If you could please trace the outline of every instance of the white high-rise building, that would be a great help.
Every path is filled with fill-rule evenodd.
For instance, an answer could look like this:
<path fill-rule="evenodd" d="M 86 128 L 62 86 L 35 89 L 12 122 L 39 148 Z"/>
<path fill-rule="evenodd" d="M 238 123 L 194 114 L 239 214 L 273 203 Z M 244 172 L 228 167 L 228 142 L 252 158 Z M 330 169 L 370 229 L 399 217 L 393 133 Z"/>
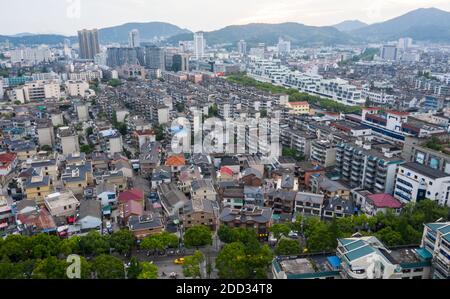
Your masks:
<path fill-rule="evenodd" d="M 129 47 L 134 48 L 140 47 L 140 40 L 139 31 L 137 29 L 133 29 L 135 30 L 130 31 L 129 36 Z"/>
<path fill-rule="evenodd" d="M 279 42 L 277 48 L 278 46 L 278 54 L 283 55 L 289 54 L 291 50 L 291 42 L 289 41 L 284 40 L 281 38 L 280 37 Z"/>
<path fill-rule="evenodd" d="M 247 44 L 245 40 L 240 40 L 237 45 L 238 51 L 239 54 L 245 56 L 247 53 Z"/>
<path fill-rule="evenodd" d="M 402 50 L 406 50 L 412 47 L 413 43 L 413 40 L 414 39 L 406 37 L 408 38 L 400 38 L 398 42 L 398 48 Z"/>
<path fill-rule="evenodd" d="M 206 44 L 203 32 L 198 32 L 194 34 L 194 54 L 197 60 L 198 60 L 204 57 Z"/>
<path fill-rule="evenodd" d="M 2 100 L 4 96 L 3 83 L 3 79 L 4 78 L 0 77 L 0 100 Z"/>

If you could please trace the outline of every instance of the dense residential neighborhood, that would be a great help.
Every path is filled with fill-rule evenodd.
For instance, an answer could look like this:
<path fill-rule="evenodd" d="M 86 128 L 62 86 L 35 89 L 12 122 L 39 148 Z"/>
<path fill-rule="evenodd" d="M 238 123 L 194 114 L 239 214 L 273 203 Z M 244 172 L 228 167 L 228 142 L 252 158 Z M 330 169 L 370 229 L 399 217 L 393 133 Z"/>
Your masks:
<path fill-rule="evenodd" d="M 247 42 L 243 39 L 233 44 L 207 44 L 207 34 L 195 32 L 192 39 L 172 44 L 167 39 L 139 40 L 140 30 L 129 31 L 129 44 L 99 41 L 99 31 L 79 30 L 76 47 L 70 39 L 46 45 L 0 42 L 0 279 L 52 279 L 71 278 L 67 270 L 74 255 L 80 258 L 80 278 L 91 279 L 450 279 L 450 45 L 423 42 L 407 37 L 388 42 L 302 47 L 280 35 L 277 44 Z"/>

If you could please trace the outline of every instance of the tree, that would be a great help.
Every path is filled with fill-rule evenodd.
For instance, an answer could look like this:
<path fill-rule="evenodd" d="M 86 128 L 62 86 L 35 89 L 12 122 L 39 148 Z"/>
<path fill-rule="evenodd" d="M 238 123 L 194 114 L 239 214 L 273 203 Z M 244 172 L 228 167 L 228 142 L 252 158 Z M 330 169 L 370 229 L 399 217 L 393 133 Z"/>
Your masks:
<path fill-rule="evenodd" d="M 28 257 L 31 246 L 30 239 L 21 235 L 10 235 L 1 243 L 0 250 L 0 256 L 7 257 L 10 261 L 14 263 L 26 260 Z"/>
<path fill-rule="evenodd" d="M 291 240 L 283 238 L 278 243 L 275 249 L 276 256 L 277 255 L 285 256 L 290 255 L 297 255 L 301 253 L 302 251 L 299 243 L 295 240 Z"/>
<path fill-rule="evenodd" d="M 79 244 L 80 252 L 84 255 L 100 255 L 109 252 L 110 246 L 108 238 L 105 236 L 100 235 L 100 233 L 96 231 L 90 231 L 87 235 L 80 238 Z"/>
<path fill-rule="evenodd" d="M 137 279 L 139 275 L 142 271 L 142 267 L 140 263 L 137 259 L 136 257 L 132 257 L 130 263 L 130 265 L 127 270 L 127 278 L 130 279 Z"/>
<path fill-rule="evenodd" d="M 282 235 L 287 236 L 291 230 L 291 229 L 288 225 L 284 224 L 274 224 L 270 229 L 276 239 L 279 239 Z"/>
<path fill-rule="evenodd" d="M 151 235 L 145 238 L 144 238 L 140 244 L 140 247 L 145 250 L 163 250 L 166 248 L 163 241 L 159 235 Z"/>
<path fill-rule="evenodd" d="M 32 273 L 32 279 L 67 279 L 66 269 L 68 265 L 65 261 L 59 260 L 56 257 L 52 256 L 45 259 L 40 259 L 36 261 L 35 267 Z"/>
<path fill-rule="evenodd" d="M 251 275 L 250 270 L 248 269 L 246 253 L 244 244 L 237 242 L 233 242 L 235 243 L 226 244 L 221 250 L 216 260 L 216 267 L 218 270 L 219 277 L 222 279 L 248 279 Z"/>
<path fill-rule="evenodd" d="M 261 109 L 260 113 L 260 117 L 262 118 L 266 118 L 268 115 L 267 109 Z"/>
<path fill-rule="evenodd" d="M 201 263 L 205 260 L 203 253 L 197 250 L 194 254 L 194 255 L 186 257 L 183 266 L 183 273 L 185 277 L 196 278 L 201 278 L 201 272 L 200 267 Z"/>
<path fill-rule="evenodd" d="M 375 234 L 375 236 L 387 246 L 393 246 L 401 244 L 402 240 L 402 236 L 399 232 L 395 231 L 390 227 L 386 227 Z"/>
<path fill-rule="evenodd" d="M 122 84 L 120 80 L 118 79 L 112 79 L 108 81 L 108 85 L 115 88 L 121 85 Z"/>
<path fill-rule="evenodd" d="M 308 249 L 313 252 L 330 251 L 335 250 L 337 241 L 330 228 L 329 224 L 322 222 L 318 219 L 312 217 L 313 221 L 308 219 L 305 229 L 305 237 L 306 235 Z"/>
<path fill-rule="evenodd" d="M 206 226 L 201 225 L 199 226 L 194 226 L 190 228 L 185 232 L 184 237 L 184 242 L 186 246 L 186 247 L 190 248 L 195 247 L 200 247 L 208 245 L 212 245 L 212 234 L 210 229 Z"/>
<path fill-rule="evenodd" d="M 125 273 L 124 266 L 123 262 L 119 259 L 112 256 L 106 255 L 100 255 L 93 260 L 92 265 L 93 270 L 96 274 L 97 278 L 102 279 L 125 279 Z"/>
<path fill-rule="evenodd" d="M 160 251 L 164 250 L 168 248 L 175 248 L 179 246 L 179 241 L 178 237 L 174 234 L 171 234 L 167 232 L 164 232 L 159 234 L 153 235 L 147 237 L 141 242 L 140 247 L 145 250 L 160 250 Z"/>
<path fill-rule="evenodd" d="M 59 237 L 55 236 L 51 236 L 46 234 L 39 234 L 30 238 L 32 250 L 32 256 L 37 259 L 40 259 L 58 255 L 60 248 L 60 241 Z"/>
<path fill-rule="evenodd" d="M 157 279 L 158 277 L 158 267 L 152 263 L 146 262 L 142 262 L 141 264 L 142 270 L 140 274 L 139 274 L 137 278 L 140 280 L 147 279 Z"/>
<path fill-rule="evenodd" d="M 219 277 L 222 279 L 260 279 L 267 278 L 267 270 L 273 258 L 273 255 L 270 249 L 267 245 L 261 247 L 255 248 L 244 245 L 242 242 L 233 242 L 235 243 L 226 244 L 219 253 L 219 254 L 216 260 L 216 267 L 219 272 Z"/>
<path fill-rule="evenodd" d="M 76 236 L 75 236 L 68 238 L 61 241 L 59 245 L 59 252 L 64 255 L 67 256 L 74 254 L 80 253 L 80 249 L 79 245 L 80 241 L 80 237 Z"/>
<path fill-rule="evenodd" d="M 234 240 L 233 229 L 225 225 L 221 225 L 219 228 L 218 233 L 219 238 L 222 242 L 226 243 L 230 243 L 234 242 Z"/>
<path fill-rule="evenodd" d="M 176 106 L 176 108 L 179 113 L 183 113 L 185 110 L 185 105 L 182 103 L 177 103 Z"/>
<path fill-rule="evenodd" d="M 110 247 L 115 249 L 115 250 L 121 254 L 127 254 L 131 253 L 132 247 L 134 246 L 135 242 L 135 238 L 133 234 L 128 230 L 120 230 L 120 231 L 113 233 L 110 238 Z"/>
<path fill-rule="evenodd" d="M 81 145 L 80 148 L 80 152 L 84 153 L 88 155 L 88 154 L 92 154 L 94 152 L 95 148 L 93 146 L 89 145 Z"/>
<path fill-rule="evenodd" d="M 213 104 L 210 108 L 209 106 L 208 112 L 208 116 L 209 118 L 216 117 L 219 115 L 218 107 L 217 104 Z"/>
<path fill-rule="evenodd" d="M 45 145 L 40 148 L 43 152 L 44 151 L 51 152 L 53 150 L 51 146 L 47 145 Z"/>
<path fill-rule="evenodd" d="M 93 128 L 92 127 L 88 127 L 85 131 L 85 133 L 87 137 L 93 134 Z"/>

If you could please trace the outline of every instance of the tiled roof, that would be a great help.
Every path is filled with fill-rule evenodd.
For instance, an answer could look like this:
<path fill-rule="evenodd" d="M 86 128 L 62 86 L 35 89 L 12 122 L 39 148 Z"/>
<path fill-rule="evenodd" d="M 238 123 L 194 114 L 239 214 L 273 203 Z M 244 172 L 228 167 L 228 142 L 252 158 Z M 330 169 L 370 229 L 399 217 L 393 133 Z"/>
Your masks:
<path fill-rule="evenodd" d="M 137 189 L 131 189 L 133 190 L 128 190 L 121 193 L 120 193 L 119 197 L 119 201 L 121 202 L 136 201 L 142 201 L 144 198 L 144 194 L 143 190 Z"/>
<path fill-rule="evenodd" d="M 186 164 L 186 160 L 185 160 L 184 156 L 180 155 L 174 155 L 167 158 L 165 165 L 168 166 L 182 166 Z"/>
<path fill-rule="evenodd" d="M 373 195 L 368 195 L 367 197 L 373 204 L 375 206 L 379 208 L 388 208 L 397 209 L 402 207 L 402 204 L 390 194 L 371 194 Z"/>

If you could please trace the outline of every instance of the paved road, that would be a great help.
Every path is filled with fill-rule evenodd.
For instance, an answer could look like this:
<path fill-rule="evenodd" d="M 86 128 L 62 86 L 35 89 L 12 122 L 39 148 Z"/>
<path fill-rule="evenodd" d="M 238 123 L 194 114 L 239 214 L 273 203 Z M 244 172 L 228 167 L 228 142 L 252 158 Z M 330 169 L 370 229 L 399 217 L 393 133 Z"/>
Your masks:
<path fill-rule="evenodd" d="M 139 261 L 152 262 L 158 267 L 159 271 L 159 278 L 164 279 L 170 279 L 169 275 L 174 272 L 178 274 L 178 278 L 180 279 L 184 278 L 182 266 L 180 265 L 176 265 L 174 262 L 175 259 L 187 256 L 193 254 L 195 250 L 187 250 L 183 255 L 161 256 L 148 256 L 146 251 L 141 250 L 139 251 L 133 252 L 133 257 L 136 257 Z M 208 252 L 208 250 L 202 250 L 204 254 L 207 261 L 213 265 L 213 271 L 211 274 L 211 278 L 217 278 L 217 272 L 214 267 L 218 252 Z M 202 273 L 206 273 L 206 269 L 204 269 L 205 265 L 203 265 Z M 165 272 L 166 276 L 163 275 Z"/>

